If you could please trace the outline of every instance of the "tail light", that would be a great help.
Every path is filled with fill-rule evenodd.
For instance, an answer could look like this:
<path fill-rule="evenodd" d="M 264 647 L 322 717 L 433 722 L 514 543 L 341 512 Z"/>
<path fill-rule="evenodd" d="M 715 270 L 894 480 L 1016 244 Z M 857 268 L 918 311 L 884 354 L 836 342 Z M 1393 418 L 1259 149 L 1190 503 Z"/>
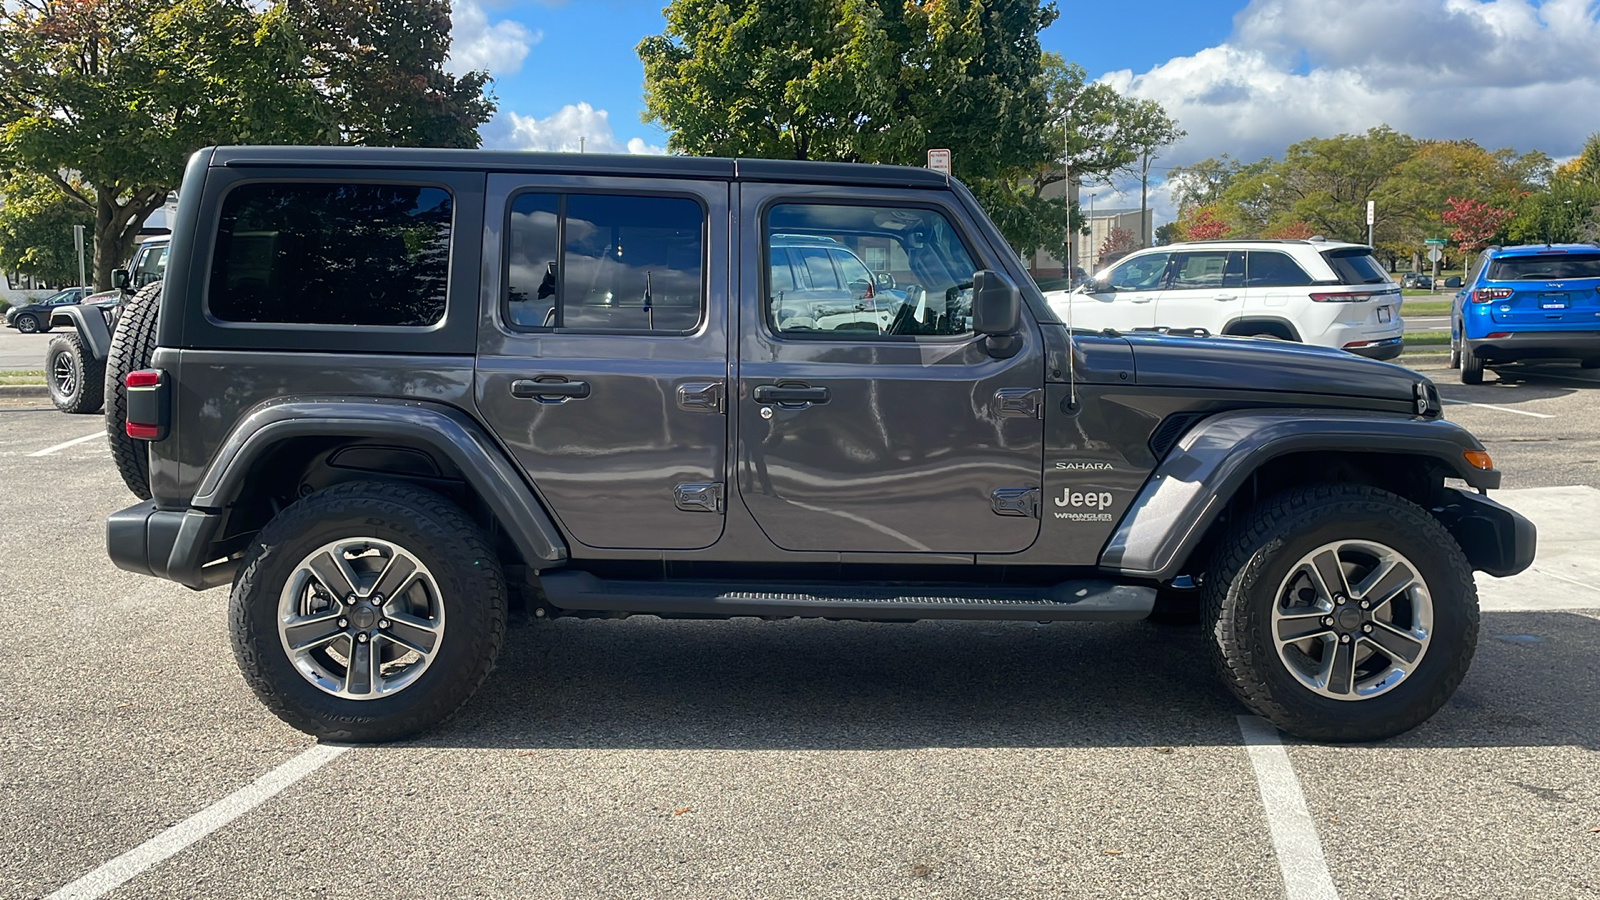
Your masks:
<path fill-rule="evenodd" d="M 166 437 L 169 426 L 168 380 L 162 370 L 137 370 L 127 374 L 125 381 L 127 401 L 126 405 L 125 432 L 129 437 L 151 441 L 160 441 Z"/>
<path fill-rule="evenodd" d="M 1472 291 L 1471 300 L 1475 303 L 1483 303 L 1510 298 L 1514 291 L 1508 288 L 1479 288 Z"/>

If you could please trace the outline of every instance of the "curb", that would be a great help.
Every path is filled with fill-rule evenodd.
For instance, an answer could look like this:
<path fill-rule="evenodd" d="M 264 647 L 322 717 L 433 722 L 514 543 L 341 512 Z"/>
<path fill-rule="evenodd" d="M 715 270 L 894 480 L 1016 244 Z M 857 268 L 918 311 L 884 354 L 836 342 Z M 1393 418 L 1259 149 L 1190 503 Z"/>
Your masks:
<path fill-rule="evenodd" d="M 31 398 L 46 398 L 50 396 L 48 385 L 43 384 L 34 385 L 0 385 L 0 399 Z"/>

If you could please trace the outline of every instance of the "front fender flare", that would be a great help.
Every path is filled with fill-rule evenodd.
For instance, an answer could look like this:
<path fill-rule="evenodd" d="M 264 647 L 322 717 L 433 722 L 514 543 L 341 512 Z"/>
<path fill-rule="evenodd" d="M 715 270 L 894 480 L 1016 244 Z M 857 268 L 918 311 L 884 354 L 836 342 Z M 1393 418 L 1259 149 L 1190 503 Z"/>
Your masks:
<path fill-rule="evenodd" d="M 218 511 L 237 500 L 254 463 L 273 446 L 295 437 L 401 438 L 427 446 L 449 459 L 465 476 L 514 543 L 531 569 L 559 566 L 569 558 L 566 542 L 530 487 L 490 437 L 470 417 L 451 407 L 420 401 L 375 398 L 358 400 L 309 398 L 281 398 L 258 407 L 242 419 L 219 448 L 190 502 L 193 508 Z"/>
<path fill-rule="evenodd" d="M 1463 451 L 1484 449 L 1468 431 L 1448 421 L 1395 414 L 1335 411 L 1321 409 L 1235 410 L 1209 417 L 1192 428 L 1154 470 L 1111 535 L 1099 559 L 1100 567 L 1127 576 L 1165 580 L 1175 577 L 1190 553 L 1196 548 L 1229 499 L 1260 466 L 1277 457 L 1307 451 L 1374 452 L 1432 458 L 1476 489 L 1493 489 L 1501 484 L 1498 470 L 1478 470 L 1466 462 Z"/>
<path fill-rule="evenodd" d="M 52 308 L 49 320 L 51 327 L 71 327 L 75 329 L 85 350 L 92 355 L 92 359 L 104 359 L 108 356 L 111 339 L 111 335 L 104 316 L 97 307 L 85 307 L 73 304 Z"/>

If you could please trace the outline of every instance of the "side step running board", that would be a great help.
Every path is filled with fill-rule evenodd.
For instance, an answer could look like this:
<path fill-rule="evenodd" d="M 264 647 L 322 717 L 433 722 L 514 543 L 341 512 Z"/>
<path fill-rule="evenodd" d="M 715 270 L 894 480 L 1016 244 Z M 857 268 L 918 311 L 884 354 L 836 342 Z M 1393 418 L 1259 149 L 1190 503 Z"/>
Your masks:
<path fill-rule="evenodd" d="M 1157 593 L 1154 588 L 1123 585 L 1107 580 L 1083 579 L 1036 587 L 964 585 L 913 586 L 872 583 L 828 583 L 766 584 L 742 582 L 641 581 L 603 579 L 582 571 L 545 571 L 539 579 L 550 604 L 561 610 L 692 616 L 811 617 L 902 620 L 937 619 L 1048 621 L 1135 621 L 1149 616 Z"/>

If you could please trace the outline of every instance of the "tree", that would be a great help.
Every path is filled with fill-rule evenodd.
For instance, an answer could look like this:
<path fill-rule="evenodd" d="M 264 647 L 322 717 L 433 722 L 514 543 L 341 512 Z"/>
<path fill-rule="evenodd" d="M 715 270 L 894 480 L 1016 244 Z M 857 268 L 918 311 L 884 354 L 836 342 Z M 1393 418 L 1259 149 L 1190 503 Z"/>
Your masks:
<path fill-rule="evenodd" d="M 1514 215 L 1512 210 L 1494 207 L 1480 200 L 1469 198 L 1449 197 L 1441 216 L 1442 223 L 1454 228 L 1450 238 L 1462 249 L 1464 257 L 1470 258 L 1473 252 L 1487 245 Z"/>
<path fill-rule="evenodd" d="M 144 221 L 177 185 L 187 156 L 205 145 L 232 143 L 436 143 L 476 146 L 462 131 L 486 119 L 493 103 L 481 95 L 481 75 L 452 80 L 440 70 L 448 44 L 448 13 L 441 0 L 308 0 L 258 7 L 249 0 L 19 0 L 0 8 L 0 169 L 46 177 L 71 201 L 94 213 L 94 282 L 108 287 L 111 271 L 127 257 Z"/>
<path fill-rule="evenodd" d="M 16 175 L 7 180 L 0 190 L 5 200 L 0 206 L 0 269 L 31 275 L 47 283 L 61 285 L 78 283 L 78 265 L 72 226 L 81 225 L 87 230 L 93 227 L 93 216 L 80 204 L 69 200 L 52 182 L 36 176 Z"/>
<path fill-rule="evenodd" d="M 690 154 L 922 165 L 930 148 L 950 148 L 954 175 L 969 185 L 1009 238 L 1019 245 L 1043 241 L 1037 222 L 1066 220 L 1022 181 L 1043 160 L 1060 160 L 1060 143 L 1052 143 L 1045 66 L 1036 35 L 1057 17 L 1054 5 L 1036 0 L 944 0 L 938 3 L 908 3 L 897 0 L 674 0 L 665 8 L 665 32 L 646 38 L 636 47 L 645 71 L 645 120 L 668 128 L 670 150 Z"/>
<path fill-rule="evenodd" d="M 1136 154 L 1135 170 L 1140 177 L 1141 191 L 1141 223 L 1140 246 L 1148 245 L 1151 238 L 1148 216 L 1148 189 L 1149 175 L 1153 162 L 1162 151 L 1185 136 L 1185 132 L 1177 127 L 1177 123 L 1167 115 L 1158 102 L 1144 99 L 1135 105 L 1121 134 Z"/>
<path fill-rule="evenodd" d="M 1113 227 L 1106 236 L 1098 250 L 1097 257 L 1100 265 L 1104 265 L 1138 249 L 1143 245 L 1138 236 L 1131 231 L 1120 227 Z"/>
<path fill-rule="evenodd" d="M 1333 138 L 1312 138 L 1289 146 L 1279 167 L 1279 180 L 1286 203 L 1285 215 L 1306 222 L 1320 233 L 1333 238 L 1361 242 L 1366 240 L 1365 203 L 1378 196 L 1378 189 L 1398 166 L 1411 156 L 1415 143 L 1411 138 L 1385 126 L 1371 129 L 1364 135 L 1341 134 Z"/>
<path fill-rule="evenodd" d="M 391 146 L 476 148 L 482 142 L 477 128 L 493 115 L 496 103 L 486 92 L 490 78 L 485 71 L 453 76 L 442 68 L 450 48 L 451 21 L 449 0 L 286 0 L 286 11 L 306 49 L 307 65 L 302 77 L 319 86 L 325 102 L 323 113 L 327 125 L 337 132 L 339 143 Z"/>
<path fill-rule="evenodd" d="M 1214 240 L 1230 236 L 1232 229 L 1217 206 L 1216 204 L 1192 207 L 1187 215 L 1179 220 L 1183 240 Z"/>
<path fill-rule="evenodd" d="M 1298 221 L 1292 221 L 1269 228 L 1262 233 L 1262 237 L 1270 239 L 1291 240 L 1305 240 L 1315 236 L 1315 231 L 1308 224 Z"/>

